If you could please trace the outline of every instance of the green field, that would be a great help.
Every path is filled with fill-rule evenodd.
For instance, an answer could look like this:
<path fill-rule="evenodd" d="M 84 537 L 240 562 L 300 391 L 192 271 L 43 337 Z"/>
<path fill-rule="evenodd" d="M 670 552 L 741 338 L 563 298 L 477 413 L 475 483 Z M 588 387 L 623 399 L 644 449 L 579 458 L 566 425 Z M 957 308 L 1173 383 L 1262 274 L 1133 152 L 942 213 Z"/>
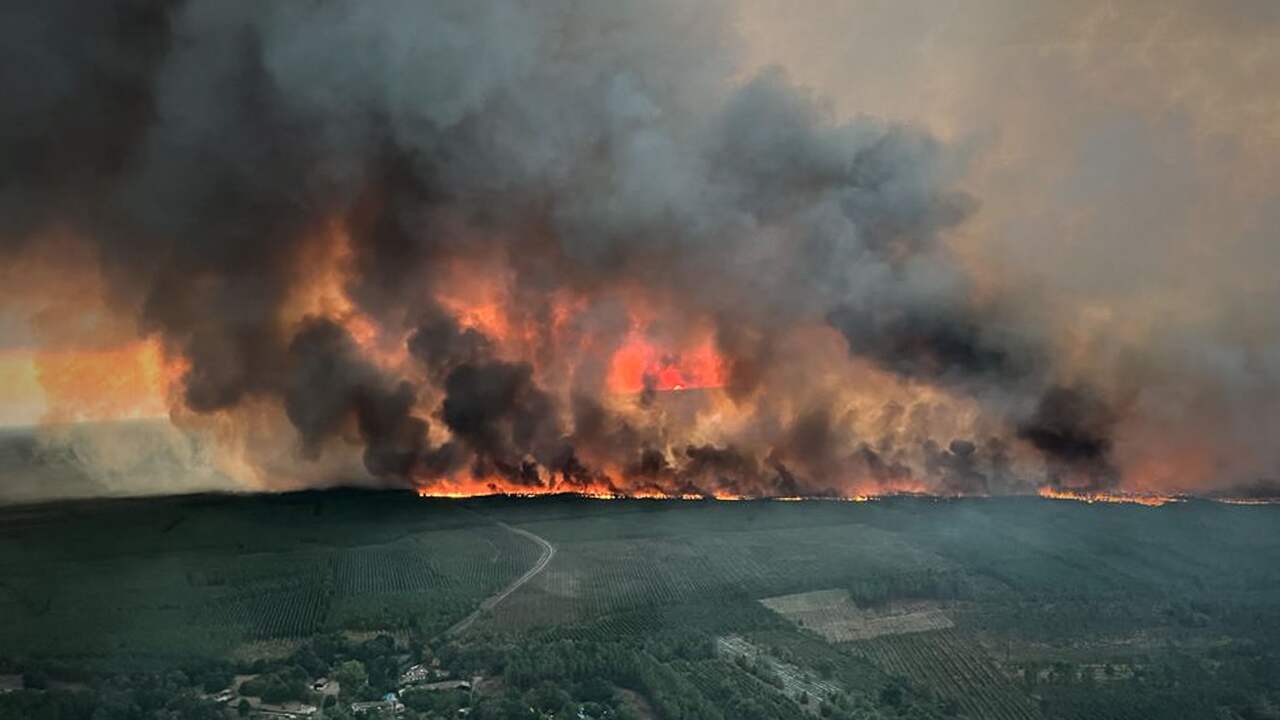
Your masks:
<path fill-rule="evenodd" d="M 0 673 L 39 672 L 79 682 L 100 697 L 118 675 L 213 663 L 229 672 L 275 677 L 320 675 L 355 657 L 371 668 L 367 694 L 393 689 L 400 669 L 430 657 L 457 676 L 490 678 L 474 693 L 423 699 L 407 713 L 428 718 L 471 704 L 479 717 L 568 717 L 586 707 L 598 717 L 719 718 L 831 717 L 842 718 L 1266 718 L 1280 705 L 1280 508 L 1192 502 L 1156 507 L 1094 505 L 1029 498 L 948 500 L 895 498 L 865 503 L 598 501 L 574 498 L 425 500 L 406 493 L 335 491 L 272 496 L 208 496 L 10 507 L 0 514 Z M 555 547 L 549 563 L 454 634 L 446 631 L 537 565 L 544 548 L 511 529 L 525 530 Z M 791 615 L 776 609 L 834 599 L 839 603 Z"/>

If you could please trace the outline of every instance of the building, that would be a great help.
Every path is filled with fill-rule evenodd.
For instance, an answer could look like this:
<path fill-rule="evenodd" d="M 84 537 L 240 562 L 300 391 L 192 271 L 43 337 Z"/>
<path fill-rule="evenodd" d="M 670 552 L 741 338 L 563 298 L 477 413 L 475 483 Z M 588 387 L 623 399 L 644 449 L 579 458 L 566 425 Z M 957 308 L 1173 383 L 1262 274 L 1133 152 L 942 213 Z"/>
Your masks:
<path fill-rule="evenodd" d="M 437 660 L 433 665 L 419 664 L 411 666 L 402 673 L 399 679 L 399 683 L 401 687 L 448 679 L 450 675 L 449 671 L 439 668 Z"/>
<path fill-rule="evenodd" d="M 256 709 L 257 713 L 263 716 L 285 720 L 299 720 L 312 717 L 319 711 L 315 706 L 303 704 L 280 706 L 260 704 Z"/>
<path fill-rule="evenodd" d="M 451 680 L 447 681 L 428 683 L 416 686 L 417 689 L 432 691 L 461 690 L 468 691 L 472 689 L 472 682 L 465 680 Z"/>
<path fill-rule="evenodd" d="M 388 693 L 382 700 L 353 703 L 350 707 L 352 713 L 358 716 L 381 717 L 395 716 L 403 713 L 405 706 L 398 699 L 394 693 Z"/>
<path fill-rule="evenodd" d="M 210 699 L 216 702 L 224 704 L 231 702 L 236 696 L 235 690 L 227 688 L 212 696 Z"/>

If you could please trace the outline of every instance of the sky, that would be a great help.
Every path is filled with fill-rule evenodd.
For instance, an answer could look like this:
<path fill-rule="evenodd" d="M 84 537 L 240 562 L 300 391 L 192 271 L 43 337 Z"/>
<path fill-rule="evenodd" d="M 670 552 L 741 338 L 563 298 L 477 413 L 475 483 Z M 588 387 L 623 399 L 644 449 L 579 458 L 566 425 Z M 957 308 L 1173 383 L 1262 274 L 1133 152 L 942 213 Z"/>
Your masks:
<path fill-rule="evenodd" d="M 1145 420 L 1124 442 L 1138 447 L 1217 444 L 1221 451 L 1205 451 L 1230 466 L 1233 445 L 1264 448 L 1277 427 L 1277 302 L 1280 289 L 1273 272 L 1280 255 L 1276 189 L 1280 155 L 1280 93 L 1272 80 L 1280 66 L 1280 8 L 1269 2 L 818 2 L 801 4 L 757 0 L 745 2 L 741 26 L 755 62 L 782 64 L 797 80 L 823 94 L 841 116 L 868 112 L 918 123 L 973 151 L 966 183 L 982 207 L 951 240 L 982 276 L 1030 299 L 1026 310 L 1061 328 L 1065 354 L 1077 354 L 1084 370 L 1143 377 L 1131 401 Z M 1259 469 L 1274 474 L 1274 454 Z"/>

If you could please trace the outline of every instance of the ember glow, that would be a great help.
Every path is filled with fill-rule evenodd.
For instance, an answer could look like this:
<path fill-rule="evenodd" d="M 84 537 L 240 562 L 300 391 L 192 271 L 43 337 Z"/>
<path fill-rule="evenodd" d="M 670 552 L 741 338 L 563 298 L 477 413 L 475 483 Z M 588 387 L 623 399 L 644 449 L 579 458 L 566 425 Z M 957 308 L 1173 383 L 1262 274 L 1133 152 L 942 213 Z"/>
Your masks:
<path fill-rule="evenodd" d="M 885 62 L 845 63 L 833 77 L 797 38 L 763 37 L 751 2 L 411 3 L 391 13 L 366 3 L 238 4 L 183 0 L 161 7 L 32 10 L 40 41 L 14 43 L 13 67 L 51 65 L 13 93 L 0 146 L 13 161 L 0 196 L 0 366 L 8 423 L 84 422 L 160 416 L 215 445 L 211 462 L 233 488 L 275 489 L 346 483 L 415 488 L 428 495 L 576 493 L 595 497 L 864 498 L 910 492 L 948 497 L 1013 494 L 1153 504 L 1267 482 L 1279 474 L 1280 349 L 1271 212 L 1280 145 L 1241 135 L 1216 95 L 1196 104 L 1181 77 L 1150 78 L 1159 114 L 1119 105 L 1107 87 L 1080 80 L 1072 121 L 1041 117 L 1021 105 L 993 116 L 956 111 L 965 61 L 920 69 L 915 87 L 865 75 Z M 1143 55 L 1117 69 L 1107 63 L 1142 43 L 1106 43 L 1106 59 L 1089 55 L 1093 35 L 1049 41 L 1035 62 L 1092 68 L 1089 78 L 1156 69 Z M 832 80 L 856 71 L 869 92 L 855 105 Z M 1130 10 L 1105 24 L 1171 27 Z M 795 17 L 823 30 L 820 2 Z M 1067 126 L 1076 134 L 1047 143 L 1026 141 Z M 1061 85 L 1019 76 L 1027 93 Z M 1113 145 L 1138 154 L 1115 171 Z M 70 16 L 99 33 L 88 47 Z M 1009 53 L 1048 41 L 1009 38 Z"/>
<path fill-rule="evenodd" d="M 642 332 L 633 330 L 611 357 L 607 382 L 609 391 L 618 394 L 636 394 L 648 391 L 678 391 L 692 389 L 721 388 L 724 384 L 723 362 L 710 338 L 686 352 L 675 352 L 657 347 L 646 339 Z"/>
<path fill-rule="evenodd" d="M 1184 501 L 1185 497 L 1124 493 L 1086 492 L 1041 488 L 1038 494 L 1042 497 L 1058 500 L 1065 500 L 1088 503 L 1133 504 L 1151 507 L 1156 507 Z"/>

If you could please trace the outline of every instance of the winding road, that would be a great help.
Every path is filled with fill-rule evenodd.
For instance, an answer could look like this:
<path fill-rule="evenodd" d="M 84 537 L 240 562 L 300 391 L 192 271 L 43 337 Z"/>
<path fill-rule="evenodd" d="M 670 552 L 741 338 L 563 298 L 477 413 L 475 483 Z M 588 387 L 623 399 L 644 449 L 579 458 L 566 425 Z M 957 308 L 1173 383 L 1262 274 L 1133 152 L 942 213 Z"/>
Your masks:
<path fill-rule="evenodd" d="M 444 636 L 449 637 L 456 636 L 469 628 L 482 613 L 492 610 L 508 596 L 537 575 L 547 566 L 555 554 L 556 549 L 549 541 L 526 530 L 510 526 L 504 523 L 496 523 L 506 530 L 525 537 L 539 544 L 542 548 L 542 553 L 538 561 L 522 575 L 498 593 L 484 600 L 476 610 L 445 631 Z"/>

